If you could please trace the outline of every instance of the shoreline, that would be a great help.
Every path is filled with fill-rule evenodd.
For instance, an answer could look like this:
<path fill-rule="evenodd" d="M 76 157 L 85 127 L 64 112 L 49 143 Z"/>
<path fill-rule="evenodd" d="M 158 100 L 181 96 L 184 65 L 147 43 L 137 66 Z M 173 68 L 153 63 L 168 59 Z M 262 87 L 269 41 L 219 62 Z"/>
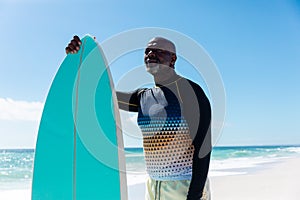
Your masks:
<path fill-rule="evenodd" d="M 288 158 L 284 158 L 277 161 L 263 164 L 256 169 L 247 171 L 247 174 L 236 174 L 221 176 L 209 176 L 212 200 L 257 200 L 276 199 L 281 200 L 290 199 L 299 199 L 300 195 L 300 190 L 298 189 L 298 185 L 300 177 L 300 172 L 299 168 L 300 164 L 300 156 L 298 155 Z M 140 173 L 137 174 L 133 173 L 127 175 L 128 189 L 128 200 L 137 200 L 144 199 L 146 174 Z M 29 184 L 23 188 L 4 189 L 0 190 L 0 199 L 21 200 L 30 200 L 31 194 L 31 185 Z"/>

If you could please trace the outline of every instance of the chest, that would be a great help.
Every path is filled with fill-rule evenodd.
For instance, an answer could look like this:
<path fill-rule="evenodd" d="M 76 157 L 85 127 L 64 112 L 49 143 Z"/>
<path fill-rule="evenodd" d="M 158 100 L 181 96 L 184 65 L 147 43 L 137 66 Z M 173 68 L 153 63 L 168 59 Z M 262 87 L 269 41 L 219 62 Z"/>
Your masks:
<path fill-rule="evenodd" d="M 163 119 L 161 118 L 179 117 L 181 116 L 182 110 L 181 105 L 177 97 L 176 91 L 171 88 L 153 88 L 147 90 L 141 94 L 140 99 L 140 101 L 139 118 L 143 117 L 144 118 L 158 118 Z"/>

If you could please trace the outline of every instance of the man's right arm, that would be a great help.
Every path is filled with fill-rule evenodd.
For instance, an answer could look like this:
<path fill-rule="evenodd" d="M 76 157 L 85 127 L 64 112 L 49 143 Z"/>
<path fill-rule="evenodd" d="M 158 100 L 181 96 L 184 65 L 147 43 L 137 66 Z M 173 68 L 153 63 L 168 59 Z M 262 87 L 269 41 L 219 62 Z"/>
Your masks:
<path fill-rule="evenodd" d="M 138 112 L 139 102 L 139 100 L 138 95 L 140 90 L 136 90 L 132 92 L 120 92 L 118 91 L 116 92 L 118 101 L 119 108 L 126 111 L 134 112 Z"/>

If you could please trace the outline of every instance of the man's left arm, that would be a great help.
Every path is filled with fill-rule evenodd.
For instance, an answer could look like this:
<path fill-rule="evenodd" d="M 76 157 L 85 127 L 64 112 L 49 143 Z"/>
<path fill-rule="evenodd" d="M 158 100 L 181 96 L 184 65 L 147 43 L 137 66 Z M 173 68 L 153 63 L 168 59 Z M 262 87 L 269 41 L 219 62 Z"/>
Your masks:
<path fill-rule="evenodd" d="M 209 169 L 211 150 L 211 108 L 210 103 L 204 92 L 201 87 L 194 83 L 190 81 L 179 84 L 182 86 L 180 90 L 182 94 L 181 95 L 183 98 L 183 103 L 182 101 L 184 115 L 186 119 L 189 126 L 191 138 L 193 139 L 194 152 L 193 159 L 192 177 L 187 198 L 189 200 L 199 200 L 202 196 L 203 191 L 207 177 Z"/>

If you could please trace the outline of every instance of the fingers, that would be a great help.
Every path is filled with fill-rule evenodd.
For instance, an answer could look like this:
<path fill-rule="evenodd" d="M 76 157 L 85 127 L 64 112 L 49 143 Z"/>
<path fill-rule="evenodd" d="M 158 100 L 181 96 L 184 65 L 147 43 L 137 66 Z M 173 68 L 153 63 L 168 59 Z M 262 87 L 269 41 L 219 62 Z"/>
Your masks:
<path fill-rule="evenodd" d="M 77 44 L 81 45 L 81 41 L 79 37 L 76 35 L 72 38 L 74 39 L 72 40 L 77 42 Z"/>
<path fill-rule="evenodd" d="M 80 50 L 80 46 L 82 43 L 80 39 L 76 34 L 65 49 L 66 53 L 69 54 L 69 53 L 74 54 L 76 53 Z"/>

